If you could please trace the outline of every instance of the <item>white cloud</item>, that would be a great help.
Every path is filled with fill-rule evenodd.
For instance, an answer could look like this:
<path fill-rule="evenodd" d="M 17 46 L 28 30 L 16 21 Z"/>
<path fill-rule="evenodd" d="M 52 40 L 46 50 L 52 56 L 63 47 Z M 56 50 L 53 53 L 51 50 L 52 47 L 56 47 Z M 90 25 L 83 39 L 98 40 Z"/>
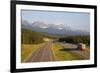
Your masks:
<path fill-rule="evenodd" d="M 60 27 L 57 29 L 61 30 L 64 29 Z"/>
<path fill-rule="evenodd" d="M 42 26 L 39 28 L 44 28 L 45 29 L 49 27 L 45 26 Z"/>

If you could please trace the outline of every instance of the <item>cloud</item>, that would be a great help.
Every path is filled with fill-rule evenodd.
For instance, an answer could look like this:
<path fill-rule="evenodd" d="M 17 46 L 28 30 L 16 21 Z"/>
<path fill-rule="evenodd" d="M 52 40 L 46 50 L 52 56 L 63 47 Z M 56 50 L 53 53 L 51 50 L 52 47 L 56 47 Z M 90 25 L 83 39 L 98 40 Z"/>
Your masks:
<path fill-rule="evenodd" d="M 44 28 L 45 29 L 49 27 L 45 26 L 42 26 L 39 28 Z"/>
<path fill-rule="evenodd" d="M 61 27 L 57 28 L 60 30 L 63 30 L 63 28 Z"/>

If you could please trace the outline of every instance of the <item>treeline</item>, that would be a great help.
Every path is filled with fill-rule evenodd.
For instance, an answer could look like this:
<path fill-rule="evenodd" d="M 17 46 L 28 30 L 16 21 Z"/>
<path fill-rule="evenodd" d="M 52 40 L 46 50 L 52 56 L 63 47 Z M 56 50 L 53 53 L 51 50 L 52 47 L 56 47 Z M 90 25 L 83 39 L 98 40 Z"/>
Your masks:
<path fill-rule="evenodd" d="M 44 42 L 43 39 L 43 37 L 40 33 L 34 32 L 33 31 L 28 29 L 23 29 L 22 27 L 21 32 L 21 43 L 24 44 L 36 44 Z"/>
<path fill-rule="evenodd" d="M 59 39 L 60 42 L 65 42 L 77 44 L 78 43 L 83 43 L 89 45 L 90 45 L 90 36 L 88 35 L 83 35 L 85 36 L 79 35 L 75 36 L 70 36 L 62 38 Z"/>

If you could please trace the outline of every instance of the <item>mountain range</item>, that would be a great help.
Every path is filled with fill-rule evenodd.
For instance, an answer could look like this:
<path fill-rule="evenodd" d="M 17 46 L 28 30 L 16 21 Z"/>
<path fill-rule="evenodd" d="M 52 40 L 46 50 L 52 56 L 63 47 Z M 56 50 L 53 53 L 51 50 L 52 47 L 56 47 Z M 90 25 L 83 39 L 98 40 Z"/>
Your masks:
<path fill-rule="evenodd" d="M 57 35 L 89 35 L 90 33 L 86 31 L 79 30 L 73 29 L 66 24 L 51 24 L 39 21 L 36 21 L 32 23 L 27 22 L 29 21 L 23 20 L 22 21 L 21 28 L 31 29 L 33 31 L 39 32 L 43 32 L 48 34 Z"/>

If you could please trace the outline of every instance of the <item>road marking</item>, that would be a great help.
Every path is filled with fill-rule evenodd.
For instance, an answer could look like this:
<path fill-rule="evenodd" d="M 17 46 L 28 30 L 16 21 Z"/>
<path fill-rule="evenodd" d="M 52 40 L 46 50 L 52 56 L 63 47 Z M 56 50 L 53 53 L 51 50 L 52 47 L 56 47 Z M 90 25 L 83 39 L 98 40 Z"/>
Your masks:
<path fill-rule="evenodd" d="M 37 53 L 41 51 L 41 49 L 46 45 L 44 45 L 40 47 L 36 52 L 32 58 L 31 62 L 37 57 L 38 57 Z"/>
<path fill-rule="evenodd" d="M 52 48 L 51 49 L 53 53 L 54 58 L 56 61 L 56 57 L 53 49 L 53 42 L 52 44 Z"/>
<path fill-rule="evenodd" d="M 48 43 L 46 43 L 44 48 L 43 49 L 42 56 L 41 54 L 41 59 L 40 59 L 42 62 L 45 54 L 46 49 L 48 45 Z"/>
<path fill-rule="evenodd" d="M 26 62 L 33 56 L 34 52 L 38 52 L 36 51 L 40 49 L 39 48 L 37 49 L 31 53 L 30 53 L 28 57 L 24 62 Z"/>
<path fill-rule="evenodd" d="M 50 55 L 49 55 L 50 57 L 50 61 L 53 61 L 52 56 L 51 58 L 52 53 L 51 55 L 52 49 L 52 42 L 51 45 L 49 49 Z"/>
<path fill-rule="evenodd" d="M 30 53 L 30 54 L 26 60 L 23 62 L 31 62 L 29 60 L 31 59 L 35 51 L 36 53 L 38 49 L 39 51 L 40 48 L 36 49 L 34 52 Z M 42 46 L 41 44 L 41 48 L 44 44 L 44 42 Z"/>

